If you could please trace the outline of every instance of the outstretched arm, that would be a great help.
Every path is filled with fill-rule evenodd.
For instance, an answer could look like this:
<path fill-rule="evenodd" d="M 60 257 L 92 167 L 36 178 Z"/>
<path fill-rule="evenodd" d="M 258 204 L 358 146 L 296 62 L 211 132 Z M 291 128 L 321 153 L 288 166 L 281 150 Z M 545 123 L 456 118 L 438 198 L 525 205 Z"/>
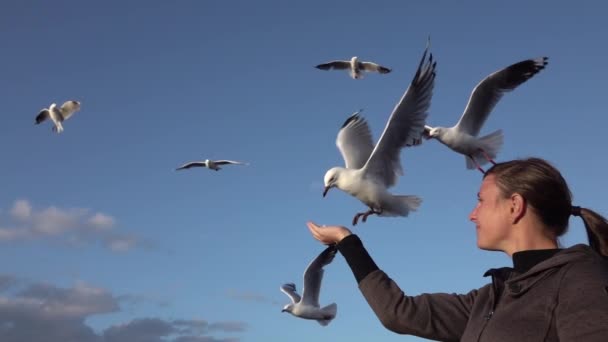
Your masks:
<path fill-rule="evenodd" d="M 446 341 L 456 341 L 460 340 L 468 321 L 471 309 L 477 296 L 477 289 L 463 295 L 440 293 L 411 296 L 406 295 L 394 281 L 378 267 L 365 249 L 360 239 L 346 228 L 333 226 L 320 227 L 312 223 L 308 223 L 309 228 L 315 238 L 325 244 L 331 244 L 336 243 L 339 251 L 345 258 L 357 281 L 361 292 L 380 321 L 387 329 L 400 334 L 410 334 L 430 339 Z"/>

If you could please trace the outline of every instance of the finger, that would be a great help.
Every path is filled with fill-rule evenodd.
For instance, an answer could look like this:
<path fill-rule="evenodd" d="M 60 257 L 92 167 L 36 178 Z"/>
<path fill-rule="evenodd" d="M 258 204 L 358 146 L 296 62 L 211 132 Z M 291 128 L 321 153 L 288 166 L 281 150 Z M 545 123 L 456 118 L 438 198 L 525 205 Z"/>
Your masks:
<path fill-rule="evenodd" d="M 315 227 L 310 225 L 308 225 L 308 228 L 309 230 L 313 236 L 318 235 L 318 233 Z"/>
<path fill-rule="evenodd" d="M 313 222 L 312 221 L 308 221 L 307 224 L 307 226 L 311 229 L 315 229 L 319 228 L 319 226 Z"/>

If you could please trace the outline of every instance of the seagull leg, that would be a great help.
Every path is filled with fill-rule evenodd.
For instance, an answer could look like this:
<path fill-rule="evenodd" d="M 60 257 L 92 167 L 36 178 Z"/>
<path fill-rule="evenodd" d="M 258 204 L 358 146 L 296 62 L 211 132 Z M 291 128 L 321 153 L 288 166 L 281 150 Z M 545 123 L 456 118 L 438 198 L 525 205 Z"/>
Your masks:
<path fill-rule="evenodd" d="M 468 155 L 468 156 L 473 162 L 476 166 L 479 171 L 483 173 L 481 174 L 485 174 L 485 172 L 477 162 L 471 155 Z M 485 152 L 484 153 L 485 155 Z"/>
<path fill-rule="evenodd" d="M 490 158 L 484 150 L 480 148 L 479 150 L 480 150 L 486 159 L 494 165 L 496 165 L 496 162 L 491 158 Z"/>
<path fill-rule="evenodd" d="M 352 223 L 353 226 L 357 225 L 359 217 L 363 216 L 366 213 L 357 213 L 354 217 Z"/>
<path fill-rule="evenodd" d="M 364 214 L 362 219 L 363 223 L 364 221 L 365 223 L 368 217 L 369 216 L 375 214 L 379 215 L 383 211 L 376 211 L 375 209 L 371 209 L 365 213 Z"/>
<path fill-rule="evenodd" d="M 354 217 L 352 223 L 354 227 L 358 222 L 358 220 L 361 216 L 362 219 L 362 222 L 366 222 L 368 216 L 375 214 L 381 214 L 381 211 L 373 210 L 375 209 L 369 208 L 371 209 L 365 212 L 357 213 Z"/>

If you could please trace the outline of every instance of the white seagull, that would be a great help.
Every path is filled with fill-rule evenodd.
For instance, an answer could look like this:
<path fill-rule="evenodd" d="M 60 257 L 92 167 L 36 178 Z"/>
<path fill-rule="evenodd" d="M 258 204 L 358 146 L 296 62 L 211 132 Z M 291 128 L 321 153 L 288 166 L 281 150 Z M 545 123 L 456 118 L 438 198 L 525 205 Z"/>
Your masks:
<path fill-rule="evenodd" d="M 371 62 L 363 61 L 359 61 L 357 56 L 353 56 L 350 60 L 337 60 L 331 61 L 327 63 L 320 64 L 315 67 L 322 70 L 329 70 L 333 69 L 340 70 L 349 70 L 350 76 L 354 79 L 359 79 L 363 78 L 363 71 L 368 72 L 377 72 L 381 74 L 385 74 L 391 72 L 391 69 L 375 63 Z"/>
<path fill-rule="evenodd" d="M 296 287 L 294 283 L 287 283 L 281 286 L 280 290 L 287 295 L 291 299 L 291 303 L 284 306 L 281 312 L 288 312 L 294 316 L 306 319 L 317 320 L 317 322 L 323 326 L 328 325 L 335 317 L 337 313 L 337 304 L 333 303 L 320 309 L 319 298 L 321 284 L 324 272 L 323 267 L 331 263 L 333 260 L 337 251 L 336 245 L 331 245 L 321 252 L 309 265 L 304 273 L 304 285 L 301 298 L 296 291 Z"/>
<path fill-rule="evenodd" d="M 54 132 L 61 133 L 64 129 L 61 123 L 71 117 L 74 113 L 80 110 L 80 102 L 72 100 L 68 101 L 64 102 L 62 106 L 58 109 L 55 103 L 52 103 L 49 108 L 45 108 L 41 110 L 35 119 L 35 124 L 40 124 L 48 118 L 55 124 L 52 129 Z"/>
<path fill-rule="evenodd" d="M 482 126 L 495 106 L 505 93 L 513 90 L 536 74 L 546 66 L 548 62 L 547 56 L 534 59 L 528 59 L 511 65 L 501 70 L 494 72 L 481 81 L 474 89 L 471 94 L 467 105 L 459 121 L 455 126 L 447 128 L 426 126 L 423 137 L 427 139 L 436 139 L 457 153 L 465 155 L 467 169 L 477 169 L 484 173 L 486 172 L 480 166 L 489 162 L 495 164 L 494 160 L 503 143 L 503 137 L 502 130 L 498 130 L 482 137 L 476 138 Z M 421 144 L 421 139 L 414 144 Z"/>
<path fill-rule="evenodd" d="M 409 212 L 418 208 L 421 202 L 420 197 L 409 195 L 392 195 L 387 189 L 396 184 L 399 176 L 403 174 L 400 158 L 401 149 L 420 139 L 424 129 L 425 121 L 430 104 L 434 85 L 436 62 L 433 62 L 432 53 L 426 61 L 429 46 L 428 42 L 413 80 L 390 116 L 381 137 L 374 147 L 370 130 L 365 120 L 356 112 L 347 119 L 338 133 L 336 144 L 342 155 L 345 162 L 345 167 L 334 167 L 328 170 L 324 177 L 324 197 L 333 186 L 354 196 L 369 207 L 368 212 L 358 213 L 353 217 L 353 226 L 357 223 L 360 216 L 364 223 L 369 215 L 374 214 L 381 216 L 408 216 Z"/>
<path fill-rule="evenodd" d="M 180 167 L 176 168 L 176 171 L 180 170 L 187 169 L 194 167 L 202 167 L 211 169 L 217 171 L 221 169 L 220 165 L 227 165 L 231 164 L 236 165 L 250 165 L 245 162 L 234 161 L 228 160 L 212 160 L 206 159 L 203 161 L 195 161 L 186 163 Z"/>

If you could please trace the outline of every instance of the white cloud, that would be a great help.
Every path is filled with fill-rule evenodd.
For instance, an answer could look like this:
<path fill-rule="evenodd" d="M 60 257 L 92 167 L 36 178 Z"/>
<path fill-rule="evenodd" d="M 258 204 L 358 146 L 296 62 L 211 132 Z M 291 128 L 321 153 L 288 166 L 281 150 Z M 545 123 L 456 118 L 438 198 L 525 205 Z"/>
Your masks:
<path fill-rule="evenodd" d="M 0 226 L 0 242 L 23 241 L 46 239 L 57 239 L 73 246 L 81 246 L 95 242 L 99 242 L 108 249 L 114 252 L 125 252 L 141 245 L 142 240 L 132 235 L 117 233 L 113 229 L 116 223 L 115 218 L 102 212 L 91 213 L 91 210 L 83 208 L 61 208 L 53 206 L 43 209 L 36 209 L 26 200 L 20 199 L 15 202 L 11 210 L 12 224 L 9 228 Z"/>
<path fill-rule="evenodd" d="M 111 216 L 100 213 L 97 213 L 91 217 L 88 221 L 91 226 L 96 229 L 102 230 L 106 230 L 110 229 L 114 226 L 115 222 L 114 218 Z"/>
<path fill-rule="evenodd" d="M 22 220 L 26 220 L 30 218 L 32 209 L 31 206 L 27 200 L 17 200 L 14 204 L 12 210 L 11 208 L 11 213 L 15 219 Z"/>

